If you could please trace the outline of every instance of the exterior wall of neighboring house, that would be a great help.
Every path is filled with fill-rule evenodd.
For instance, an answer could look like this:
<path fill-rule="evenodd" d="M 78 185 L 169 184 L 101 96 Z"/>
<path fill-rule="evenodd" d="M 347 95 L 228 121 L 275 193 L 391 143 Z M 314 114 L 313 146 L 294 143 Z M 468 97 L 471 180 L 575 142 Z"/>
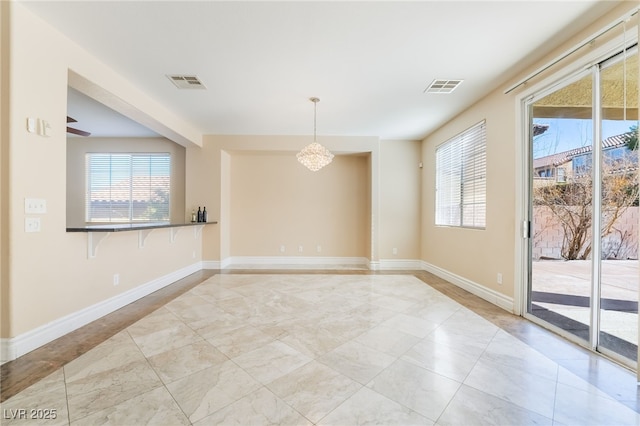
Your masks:
<path fill-rule="evenodd" d="M 570 181 L 573 176 L 590 169 L 592 146 L 585 146 L 579 148 L 534 159 L 533 165 L 534 171 L 534 187 L 538 187 L 558 182 L 559 183 Z M 623 159 L 628 151 L 626 148 L 627 141 L 625 136 L 629 134 L 622 134 L 607 138 L 602 141 L 603 153 L 603 157 L 611 162 Z"/>
<path fill-rule="evenodd" d="M 614 224 L 614 231 L 609 235 L 603 238 L 603 259 L 638 259 L 638 240 L 640 213 L 640 207 L 629 207 Z M 534 260 L 547 259 L 562 259 L 561 251 L 564 233 L 559 221 L 554 218 L 549 208 L 545 206 L 536 206 L 533 211 L 534 217 L 532 234 L 533 238 L 533 256 Z"/>

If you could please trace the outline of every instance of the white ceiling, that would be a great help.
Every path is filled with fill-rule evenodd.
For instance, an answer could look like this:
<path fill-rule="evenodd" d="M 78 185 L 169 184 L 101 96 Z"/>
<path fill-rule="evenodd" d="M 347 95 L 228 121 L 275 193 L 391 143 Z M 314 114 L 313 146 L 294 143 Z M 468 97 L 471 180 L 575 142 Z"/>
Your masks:
<path fill-rule="evenodd" d="M 318 105 L 318 135 L 378 136 L 383 139 L 420 139 L 497 87 L 506 87 L 506 80 L 616 5 L 619 1 L 574 0 L 570 1 L 447 1 L 374 2 L 166 1 L 26 1 L 22 3 L 152 97 L 206 134 L 300 135 L 313 133 L 313 105 L 307 98 L 314 96 L 322 99 Z M 99 137 L 119 126 L 111 122 L 80 117 L 89 107 L 81 106 L 82 96 L 70 97 L 69 111 L 80 122 L 75 125 Z M 196 74 L 208 89 L 204 90 L 179 90 L 167 79 L 166 74 Z M 465 79 L 464 83 L 450 95 L 422 93 L 433 79 Z"/>

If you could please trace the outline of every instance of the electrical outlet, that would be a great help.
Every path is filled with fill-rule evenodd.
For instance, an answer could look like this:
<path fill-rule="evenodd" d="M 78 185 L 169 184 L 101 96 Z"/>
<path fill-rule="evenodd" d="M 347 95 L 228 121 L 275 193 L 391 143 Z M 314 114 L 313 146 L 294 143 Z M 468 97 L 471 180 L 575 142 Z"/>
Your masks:
<path fill-rule="evenodd" d="M 30 133 L 35 133 L 37 130 L 37 123 L 36 118 L 28 117 L 27 120 L 27 131 Z"/>
<path fill-rule="evenodd" d="M 113 285 L 115 286 L 119 285 L 119 280 L 120 282 L 119 275 L 118 273 L 117 273 L 113 275 Z"/>
<path fill-rule="evenodd" d="M 280 247 L 280 252 L 283 253 L 285 252 L 285 247 L 286 246 L 282 245 Z"/>
<path fill-rule="evenodd" d="M 37 121 L 37 131 L 38 135 L 47 137 L 51 136 L 51 127 L 50 123 L 46 120 L 38 118 Z"/>
<path fill-rule="evenodd" d="M 41 223 L 40 218 L 33 218 L 27 217 L 29 218 L 25 218 L 25 232 L 31 233 L 32 232 L 40 232 L 41 230 Z"/>
<path fill-rule="evenodd" d="M 46 199 L 29 198 L 25 198 L 25 214 L 42 214 L 46 213 Z"/>
<path fill-rule="evenodd" d="M 322 249 L 321 245 L 317 245 L 316 250 L 319 254 L 322 250 Z"/>
<path fill-rule="evenodd" d="M 497 284 L 501 284 L 500 285 L 503 283 L 503 277 L 501 273 L 497 273 Z"/>
<path fill-rule="evenodd" d="M 303 251 L 303 246 L 301 245 L 299 245 L 298 250 L 301 254 Z"/>
<path fill-rule="evenodd" d="M 392 248 L 392 253 L 393 255 L 397 255 L 398 253 L 398 249 L 396 248 Z"/>

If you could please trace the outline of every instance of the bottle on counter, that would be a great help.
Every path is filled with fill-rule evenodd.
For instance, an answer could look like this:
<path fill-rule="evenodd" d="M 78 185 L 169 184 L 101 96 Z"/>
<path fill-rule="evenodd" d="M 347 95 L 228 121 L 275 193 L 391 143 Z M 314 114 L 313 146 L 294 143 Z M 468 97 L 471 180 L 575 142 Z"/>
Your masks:
<path fill-rule="evenodd" d="M 208 214 L 206 210 L 206 205 L 203 209 L 202 216 L 202 222 L 207 222 L 208 216 Z"/>
<path fill-rule="evenodd" d="M 197 222 L 202 222 L 202 212 L 200 206 L 198 207 L 197 216 Z"/>
<path fill-rule="evenodd" d="M 197 217 L 196 214 L 195 209 L 193 209 L 191 215 L 191 221 L 192 223 L 197 221 Z"/>

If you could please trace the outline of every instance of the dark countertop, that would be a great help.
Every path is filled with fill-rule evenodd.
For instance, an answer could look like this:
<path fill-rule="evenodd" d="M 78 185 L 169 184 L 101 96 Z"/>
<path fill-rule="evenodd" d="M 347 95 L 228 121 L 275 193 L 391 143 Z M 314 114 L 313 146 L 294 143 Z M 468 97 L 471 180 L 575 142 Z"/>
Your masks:
<path fill-rule="evenodd" d="M 67 227 L 66 232 L 111 232 L 134 231 L 167 228 L 171 228 L 193 226 L 212 224 L 217 224 L 217 221 L 210 221 L 208 222 L 197 222 L 175 223 L 160 222 L 144 223 L 123 223 L 119 224 L 115 223 L 109 224 L 91 225 L 87 225 L 83 227 Z"/>

